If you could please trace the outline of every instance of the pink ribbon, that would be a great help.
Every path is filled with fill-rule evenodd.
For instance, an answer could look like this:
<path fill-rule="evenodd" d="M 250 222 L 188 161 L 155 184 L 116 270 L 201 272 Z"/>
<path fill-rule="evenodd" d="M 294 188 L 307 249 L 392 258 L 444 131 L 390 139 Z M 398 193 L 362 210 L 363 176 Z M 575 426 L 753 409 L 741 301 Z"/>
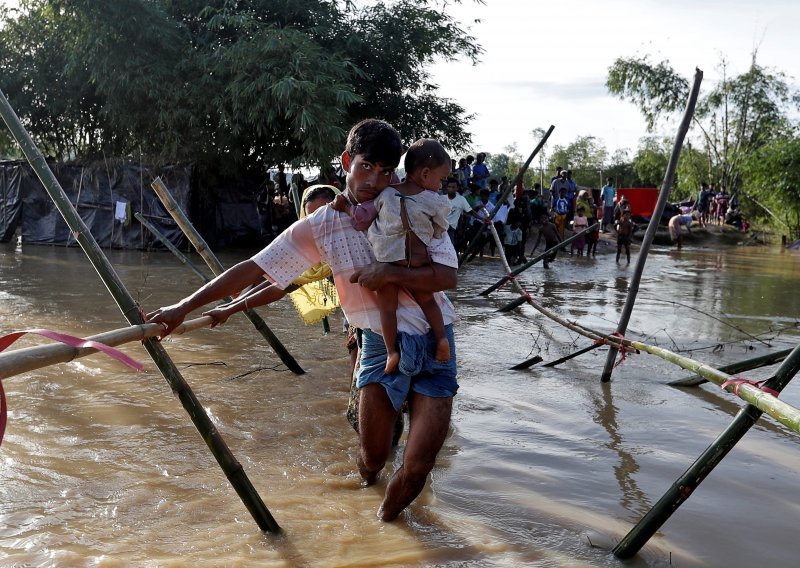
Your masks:
<path fill-rule="evenodd" d="M 75 348 L 92 348 L 104 353 L 109 356 L 138 371 L 143 371 L 143 365 L 134 359 L 118 350 L 101 343 L 76 337 L 46 329 L 30 329 L 8 334 L 0 338 L 0 353 L 21 337 L 27 334 L 33 334 L 42 336 Z M 1 377 L 0 378 L 0 445 L 2 442 L 7 422 L 7 405 Z"/>
<path fill-rule="evenodd" d="M 779 397 L 780 392 L 762 385 L 766 382 L 766 379 L 761 381 L 755 381 L 739 378 L 736 378 L 725 381 L 720 387 L 725 391 L 727 386 L 733 384 L 734 386 L 733 392 L 738 396 L 738 391 L 741 384 L 748 384 L 757 388 L 775 397 Z"/>

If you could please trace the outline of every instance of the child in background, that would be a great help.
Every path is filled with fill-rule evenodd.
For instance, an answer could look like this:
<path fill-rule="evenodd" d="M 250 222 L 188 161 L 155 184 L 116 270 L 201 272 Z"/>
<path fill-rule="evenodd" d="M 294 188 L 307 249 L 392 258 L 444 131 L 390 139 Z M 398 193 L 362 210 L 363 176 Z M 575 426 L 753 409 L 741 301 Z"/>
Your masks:
<path fill-rule="evenodd" d="M 549 217 L 546 214 L 541 216 L 541 221 L 542 223 L 537 240 L 532 250 L 532 252 L 536 250 L 541 239 L 544 238 L 545 242 L 545 250 L 549 250 L 557 245 L 561 242 L 556 225 L 550 221 Z M 543 264 L 545 269 L 549 268 L 549 263 L 555 260 L 558 251 L 555 250 L 544 259 Z"/>
<path fill-rule="evenodd" d="M 632 240 L 632 236 L 636 229 L 635 225 L 631 220 L 631 214 L 630 210 L 623 210 L 622 217 L 616 224 L 617 240 L 617 247 L 616 262 L 619 263 L 621 251 L 624 245 L 628 265 L 630 262 L 630 247 Z"/>
<path fill-rule="evenodd" d="M 599 228 L 596 228 L 589 232 L 586 237 L 587 249 L 586 255 L 588 256 L 596 257 L 596 250 L 600 237 L 600 232 Z M 599 221 L 596 216 L 592 215 L 586 220 L 590 226 L 595 224 Z M 597 209 L 592 208 L 593 213 Z"/>
<path fill-rule="evenodd" d="M 587 217 L 585 215 L 585 209 L 582 205 L 578 205 L 575 216 L 573 220 L 573 230 L 575 234 L 582 232 L 589 226 Z M 573 250 L 577 250 L 578 256 L 583 256 L 583 253 L 587 237 L 583 236 L 572 242 L 570 254 L 573 255 Z"/>
<path fill-rule="evenodd" d="M 522 232 L 519 219 L 515 218 L 512 222 L 510 228 L 506 228 L 504 240 L 504 247 L 507 259 L 511 265 L 520 264 L 522 262 L 522 254 L 521 250 L 522 240 Z"/>
<path fill-rule="evenodd" d="M 564 240 L 564 232 L 567 215 L 569 211 L 569 200 L 566 198 L 567 192 L 566 188 L 561 188 L 559 197 L 555 202 L 554 206 L 555 216 L 555 224 L 557 228 L 560 242 Z"/>
<path fill-rule="evenodd" d="M 450 173 L 450 157 L 438 141 L 430 139 L 421 139 L 413 143 L 406 154 L 404 165 L 406 174 L 405 181 L 399 185 L 386 187 L 372 202 L 378 215 L 369 227 L 367 234 L 378 262 L 387 262 L 409 267 L 429 266 L 431 260 L 427 248 L 432 238 L 439 238 L 446 233 L 449 226 L 447 219 L 450 209 L 447 197 L 438 193 L 442 180 L 447 178 Z M 387 351 L 386 375 L 396 370 L 400 361 L 400 354 L 397 348 L 397 320 L 398 298 L 401 288 L 395 285 L 385 285 L 377 291 L 378 303 L 380 309 L 381 331 Z M 421 308 L 430 326 L 436 340 L 435 360 L 442 362 L 450 361 L 451 347 L 446 335 L 442 315 L 432 293 L 414 291 L 411 295 Z"/>

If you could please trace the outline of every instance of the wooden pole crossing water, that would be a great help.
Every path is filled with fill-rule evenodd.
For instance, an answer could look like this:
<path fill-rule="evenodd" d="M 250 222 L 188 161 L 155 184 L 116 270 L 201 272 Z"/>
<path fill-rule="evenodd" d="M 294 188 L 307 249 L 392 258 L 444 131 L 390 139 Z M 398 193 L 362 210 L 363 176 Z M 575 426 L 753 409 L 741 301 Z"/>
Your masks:
<path fill-rule="evenodd" d="M 640 283 L 649 251 L 662 216 L 669 196 L 684 140 L 689 128 L 694 112 L 703 76 L 701 69 L 696 69 L 693 86 L 690 91 L 683 117 L 676 135 L 671 155 L 656 204 L 642 242 L 633 274 L 628 284 L 628 290 L 626 300 L 621 313 L 616 333 L 624 337 L 631 316 L 633 312 Z M 615 364 L 617 350 L 612 346 L 609 350 L 604 368 L 601 377 L 602 382 L 610 381 Z"/>
<path fill-rule="evenodd" d="M 125 286 L 69 199 L 47 164 L 43 156 L 20 121 L 4 94 L 0 90 L 0 114 L 74 236 L 129 323 L 135 325 L 145 324 L 141 309 Z M 143 345 L 179 399 L 230 482 L 257 523 L 261 530 L 276 533 L 281 530 L 246 475 L 242 466 L 235 458 L 203 407 L 161 344 L 153 339 L 145 339 Z"/>
<path fill-rule="evenodd" d="M 151 185 L 164 206 L 215 275 L 218 276 L 226 270 L 208 246 L 205 241 L 189 220 L 160 178 L 156 178 Z M 244 309 L 243 313 L 266 340 L 287 368 L 296 374 L 301 375 L 305 372 L 256 311 L 252 309 Z"/>

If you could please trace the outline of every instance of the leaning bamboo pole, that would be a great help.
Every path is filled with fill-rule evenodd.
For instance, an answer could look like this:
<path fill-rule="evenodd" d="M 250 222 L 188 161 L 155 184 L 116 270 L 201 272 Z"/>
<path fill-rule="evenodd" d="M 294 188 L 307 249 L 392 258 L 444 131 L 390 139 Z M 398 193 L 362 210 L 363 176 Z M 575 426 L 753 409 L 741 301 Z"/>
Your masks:
<path fill-rule="evenodd" d="M 224 267 L 208 246 L 206 242 L 192 224 L 168 190 L 159 176 L 151 183 L 152 187 L 167 210 L 204 260 L 216 277 L 225 271 Z M 265 339 L 281 360 L 293 373 L 300 375 L 306 373 L 271 330 L 258 313 L 251 309 L 247 309 L 242 311 L 257 330 Z"/>
<path fill-rule="evenodd" d="M 154 236 L 183 264 L 191 269 L 194 273 L 200 277 L 203 282 L 208 282 L 210 279 L 193 263 L 161 232 L 152 224 L 148 221 L 137 211 L 133 216 L 139 221 L 143 228 L 148 230 Z"/>
<path fill-rule="evenodd" d="M 498 289 L 508 282 L 510 278 L 515 277 L 529 268 L 541 261 L 554 252 L 562 249 L 573 242 L 599 227 L 599 223 L 596 223 L 584 230 L 579 232 L 564 240 L 555 246 L 546 250 L 541 254 L 510 272 L 510 273 L 499 280 L 494 284 L 479 294 L 485 296 Z"/>
<path fill-rule="evenodd" d="M 71 231 L 128 322 L 136 325 L 145 323 L 141 309 L 123 283 L 86 225 L 71 203 L 39 150 L 17 116 L 4 94 L 0 90 L 0 114 Z M 230 482 L 257 523 L 261 530 L 277 533 L 281 530 L 247 477 L 241 465 L 236 459 L 199 401 L 161 344 L 153 339 L 146 339 L 143 345 L 179 399 Z"/>
<path fill-rule="evenodd" d="M 532 298 L 516 279 L 511 278 L 512 285 L 521 296 L 522 300 L 530 305 L 539 312 L 567 328 L 579 334 L 594 340 L 598 343 L 612 345 L 630 352 L 635 352 L 635 349 L 630 348 L 630 342 L 623 340 L 616 336 L 608 336 L 584 326 L 576 322 L 572 322 L 565 319 L 558 314 L 542 306 L 533 300 Z M 496 244 L 502 264 L 507 274 L 511 274 L 511 269 L 504 252 L 503 245 L 493 224 L 486 225 Z"/>
<path fill-rule="evenodd" d="M 61 343 L 54 343 L 45 345 L 27 347 L 0 353 L 0 375 L 3 379 L 56 364 L 70 362 L 75 359 L 95 354 L 99 350 L 89 347 L 77 348 Z M 127 343 L 158 337 L 163 333 L 163 327 L 159 324 L 145 323 L 108 331 L 85 338 L 100 343 L 113 347 Z M 170 335 L 177 335 L 191 332 L 212 325 L 213 319 L 209 316 L 202 317 L 186 321 L 176 328 Z"/>
<path fill-rule="evenodd" d="M 734 420 L 668 490 L 611 552 L 620 559 L 627 559 L 636 554 L 711 472 L 756 422 L 762 416 L 762 409 L 751 404 L 741 409 Z M 790 382 L 800 369 L 800 345 L 791 353 L 772 377 L 767 381 L 765 386 L 779 392 Z"/>
<path fill-rule="evenodd" d="M 671 155 L 655 207 L 641 244 L 633 274 L 629 282 L 626 300 L 621 313 L 616 332 L 620 337 L 625 335 L 629 321 L 634 309 L 635 303 L 650 247 L 654 239 L 670 193 L 674 177 L 684 140 L 692 120 L 704 72 L 696 68 L 694 82 L 688 98 L 684 114 L 676 135 Z M 609 350 L 601 377 L 602 382 L 609 382 L 615 365 L 617 350 L 612 346 Z"/>
<path fill-rule="evenodd" d="M 555 127 L 551 125 L 518 172 L 513 181 L 498 199 L 497 204 L 491 215 L 488 215 L 488 221 L 491 222 L 501 206 L 507 199 L 510 194 L 515 188 L 533 160 L 544 145 L 553 131 Z M 459 260 L 459 266 L 463 265 L 469 259 L 471 254 L 474 254 L 477 247 L 477 243 L 481 241 L 481 235 L 487 225 L 484 224 L 480 226 L 478 231 L 470 243 L 467 249 Z"/>

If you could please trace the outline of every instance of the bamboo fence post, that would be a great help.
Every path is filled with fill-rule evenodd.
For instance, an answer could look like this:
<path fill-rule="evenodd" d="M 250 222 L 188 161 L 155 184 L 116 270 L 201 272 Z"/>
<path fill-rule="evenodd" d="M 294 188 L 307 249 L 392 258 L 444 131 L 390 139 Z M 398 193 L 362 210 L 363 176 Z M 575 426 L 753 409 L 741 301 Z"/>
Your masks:
<path fill-rule="evenodd" d="M 628 559 L 635 555 L 703 481 L 761 416 L 763 412 L 752 405 L 747 405 L 737 415 L 733 421 L 669 489 L 612 551 L 614 555 L 621 559 Z M 800 368 L 800 346 L 797 346 L 772 377 L 768 380 L 765 386 L 780 392 L 792 379 Z"/>
<path fill-rule="evenodd" d="M 781 362 L 791 353 L 792 349 L 787 349 L 762 356 L 745 360 L 727 365 L 718 368 L 719 371 L 729 374 L 743 372 Z M 691 387 L 701 385 L 709 380 L 697 375 L 692 376 L 676 380 L 666 383 L 670 386 Z"/>
<path fill-rule="evenodd" d="M 187 266 L 200 277 L 203 282 L 207 282 L 211 279 L 207 276 L 193 263 L 162 233 L 152 224 L 148 221 L 138 212 L 133 215 L 139 221 L 143 228 L 145 228 L 151 233 L 175 256 L 183 264 Z"/>
<path fill-rule="evenodd" d="M 496 206 L 491 215 L 487 216 L 489 221 L 493 219 L 503 202 L 505 202 L 510 194 L 515 188 L 517 184 L 522 177 L 532 161 L 544 145 L 554 129 L 554 125 L 551 125 L 541 140 L 534 149 L 515 177 L 513 181 L 502 195 L 498 199 L 497 203 L 501 205 Z M 475 252 L 476 244 L 480 241 L 480 237 L 485 229 L 486 224 L 482 224 L 467 249 L 459 260 L 459 267 L 465 263 L 471 254 Z"/>
<path fill-rule="evenodd" d="M 669 196 L 682 146 L 693 116 L 703 76 L 701 69 L 696 69 L 693 86 L 690 92 L 682 120 L 677 133 L 670 158 L 657 202 L 649 223 L 640 248 L 632 278 L 628 286 L 627 296 L 617 328 L 617 334 L 624 336 L 633 311 L 648 253 L 653 240 Z M 617 351 L 612 345 L 609 350 L 601 377 L 602 382 L 610 382 L 615 363 Z"/>
<path fill-rule="evenodd" d="M 478 294 L 485 296 L 502 287 L 510 278 L 518 275 L 534 265 L 541 261 L 554 251 L 560 250 L 598 227 L 600 223 L 596 223 L 581 232 L 575 234 L 561 242 L 557 245 L 544 251 L 544 252 L 510 272 L 510 275 L 506 275 L 491 286 Z"/>
<path fill-rule="evenodd" d="M 210 249 L 207 244 L 185 215 L 164 184 L 159 176 L 151 183 L 152 187 L 167 210 L 204 260 L 216 277 L 226 271 L 222 264 Z M 293 373 L 300 375 L 306 373 L 271 330 L 261 316 L 252 309 L 242 310 L 245 315 L 251 322 L 259 333 L 264 337 L 281 360 Z"/>
<path fill-rule="evenodd" d="M 50 343 L 50 344 L 21 348 L 0 353 L 0 377 L 6 378 L 55 364 L 70 362 L 75 359 L 84 357 L 97 353 L 96 349 L 89 347 L 77 348 L 61 343 Z M 84 338 L 113 347 L 126 343 L 159 337 L 164 328 L 158 324 L 146 323 L 117 329 Z M 210 316 L 203 316 L 192 320 L 185 321 L 170 334 L 177 335 L 188 333 L 212 325 L 213 321 Z"/>
<path fill-rule="evenodd" d="M 0 114 L 68 226 L 117 304 L 123 315 L 131 324 L 145 324 L 140 308 L 124 285 L 106 256 L 73 206 L 40 152 L 20 121 L 4 94 L 0 90 Z M 174 392 L 178 397 L 231 483 L 260 528 L 265 531 L 277 533 L 281 530 L 247 477 L 241 465 L 233 455 L 199 401 L 161 344 L 153 339 L 146 339 L 143 344 Z"/>

